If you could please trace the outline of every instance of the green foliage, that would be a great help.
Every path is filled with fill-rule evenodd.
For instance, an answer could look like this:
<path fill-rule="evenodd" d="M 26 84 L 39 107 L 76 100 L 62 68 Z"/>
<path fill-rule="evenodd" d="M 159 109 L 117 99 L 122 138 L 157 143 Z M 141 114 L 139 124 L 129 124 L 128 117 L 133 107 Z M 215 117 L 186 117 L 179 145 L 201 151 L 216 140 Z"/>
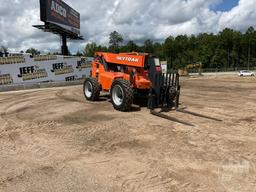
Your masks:
<path fill-rule="evenodd" d="M 117 53 L 120 49 L 121 45 L 123 41 L 123 39 L 122 35 L 117 32 L 118 31 L 112 31 L 114 32 L 110 33 L 109 38 L 109 48 L 111 52 Z"/>
<path fill-rule="evenodd" d="M 79 51 L 76 51 L 78 52 L 73 56 L 77 56 L 80 57 L 84 55 Z"/>
<path fill-rule="evenodd" d="M 33 55 L 40 55 L 40 51 L 34 48 L 30 48 L 26 50 L 26 53 L 29 53 Z"/>
<path fill-rule="evenodd" d="M 141 48 L 132 41 L 128 41 L 128 43 L 120 48 L 120 52 L 138 52 L 140 49 Z"/>
<path fill-rule="evenodd" d="M 85 48 L 83 52 L 84 56 L 91 57 L 93 57 L 95 52 L 97 51 L 97 47 L 96 43 L 92 42 L 94 43 L 88 43 Z"/>
<path fill-rule="evenodd" d="M 154 52 L 153 42 L 149 39 L 147 39 L 144 43 L 143 48 L 143 52 L 149 53 L 153 54 Z"/>
<path fill-rule="evenodd" d="M 256 32 L 252 26 L 244 33 L 227 28 L 217 34 L 211 34 L 203 33 L 196 36 L 194 35 L 189 36 L 185 35 L 180 35 L 176 37 L 169 36 L 163 43 L 154 42 L 148 38 L 142 45 L 138 45 L 133 41 L 129 41 L 121 47 L 123 40 L 122 36 L 118 32 L 114 31 L 110 35 L 109 47 L 98 46 L 94 43 L 87 45 L 84 52 L 84 56 L 93 56 L 95 51 L 105 51 L 117 53 L 120 52 L 146 52 L 154 55 L 158 57 L 162 60 L 167 60 L 168 62 L 169 68 L 178 69 L 186 66 L 187 64 L 201 62 L 205 68 L 243 68 L 256 67 Z"/>

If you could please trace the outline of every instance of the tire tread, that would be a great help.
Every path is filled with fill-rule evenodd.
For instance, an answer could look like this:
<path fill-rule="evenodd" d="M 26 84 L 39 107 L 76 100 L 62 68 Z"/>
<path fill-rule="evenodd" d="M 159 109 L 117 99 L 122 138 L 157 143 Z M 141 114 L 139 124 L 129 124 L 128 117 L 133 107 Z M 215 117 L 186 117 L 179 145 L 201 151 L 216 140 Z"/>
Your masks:
<path fill-rule="evenodd" d="M 134 95 L 134 91 L 129 81 L 122 79 L 117 79 L 113 82 L 111 90 L 111 99 L 113 106 L 116 110 L 124 112 L 125 111 L 129 111 L 131 108 L 131 106 L 133 102 Z M 125 94 L 125 96 L 124 103 L 122 105 L 118 106 L 115 105 L 112 99 L 112 89 L 114 85 L 115 85 L 117 84 L 121 85 L 124 90 Z"/>
<path fill-rule="evenodd" d="M 85 82 L 84 80 L 84 84 L 83 88 L 84 94 L 87 100 L 92 101 L 97 101 L 99 98 L 101 89 L 100 84 L 99 84 L 97 79 L 92 77 L 88 77 L 90 78 L 86 78 Z M 92 94 L 91 98 L 87 98 L 85 94 L 85 83 L 88 81 L 90 81 L 92 85 L 93 91 L 92 89 Z"/>

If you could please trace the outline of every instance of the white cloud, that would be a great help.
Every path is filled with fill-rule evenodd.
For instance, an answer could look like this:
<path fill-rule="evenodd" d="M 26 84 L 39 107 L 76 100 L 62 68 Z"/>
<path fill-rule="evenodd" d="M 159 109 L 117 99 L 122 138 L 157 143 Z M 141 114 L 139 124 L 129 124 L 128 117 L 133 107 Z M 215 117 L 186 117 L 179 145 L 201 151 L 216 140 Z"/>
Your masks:
<path fill-rule="evenodd" d="M 256 26 L 256 10 L 255 3 L 256 5 L 256 0 L 240 0 L 239 3 L 239 5 L 231 10 L 232 11 L 222 13 L 220 18 L 219 23 L 220 28 L 228 27 L 233 28 L 239 30 L 245 30 L 249 27 L 247 26 Z"/>
<path fill-rule="evenodd" d="M 70 47 L 73 52 L 84 47 L 87 42 L 95 42 L 107 45 L 109 32 L 116 30 L 122 34 L 125 40 L 133 40 L 137 42 L 142 42 L 148 38 L 159 41 L 163 40 L 170 35 L 187 34 L 197 34 L 203 32 L 209 32 L 216 33 L 224 28 L 229 27 L 239 30 L 244 31 L 250 26 L 256 26 L 255 22 L 256 18 L 256 7 L 255 9 L 256 0 L 240 0 L 238 6 L 227 12 L 214 12 L 209 8 L 224 0 L 138 0 L 109 0 L 105 1 L 99 0 L 67 0 L 65 1 L 81 13 L 81 32 L 84 36 L 86 40 L 81 42 L 70 42 Z M 30 47 L 34 47 L 46 51 L 52 50 L 57 51 L 60 46 L 60 40 L 58 36 L 49 33 L 45 33 L 33 28 L 32 25 L 41 23 L 39 20 L 39 2 L 34 0 L 28 0 L 24 1 L 16 0 L 0 0 L 0 45 L 4 45 L 16 51 L 24 50 Z"/>

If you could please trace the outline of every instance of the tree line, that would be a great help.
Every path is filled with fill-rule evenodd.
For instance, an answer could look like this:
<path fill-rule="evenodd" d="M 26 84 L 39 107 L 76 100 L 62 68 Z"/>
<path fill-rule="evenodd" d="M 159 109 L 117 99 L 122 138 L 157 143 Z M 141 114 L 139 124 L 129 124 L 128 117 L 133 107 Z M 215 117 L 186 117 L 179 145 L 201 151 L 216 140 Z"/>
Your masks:
<path fill-rule="evenodd" d="M 256 67 L 256 32 L 253 27 L 249 27 L 247 31 L 243 33 L 229 28 L 227 28 L 217 34 L 212 34 L 204 33 L 197 35 L 179 35 L 175 37 L 170 36 L 163 41 L 165 42 L 154 42 L 150 39 L 146 40 L 143 45 L 139 45 L 132 41 L 125 43 L 121 34 L 115 31 L 110 34 L 109 39 L 109 46 L 103 46 L 92 43 L 87 44 L 82 55 L 89 56 L 93 56 L 95 51 L 105 51 L 117 53 L 120 52 L 130 52 L 134 51 L 139 52 L 145 52 L 150 53 L 158 57 L 162 60 L 166 60 L 170 66 L 170 68 L 177 69 L 192 63 L 202 63 L 204 68 L 220 69 L 227 68 L 237 69 L 240 68 L 249 68 Z"/>
<path fill-rule="evenodd" d="M 246 32 L 242 33 L 242 32 L 227 28 L 216 34 L 203 33 L 198 35 L 187 36 L 189 35 L 168 36 L 163 42 L 155 42 L 149 39 L 145 40 L 143 44 L 137 44 L 132 40 L 125 42 L 121 34 L 114 30 L 109 36 L 109 46 L 97 45 L 95 42 L 87 44 L 82 52 L 79 51 L 74 55 L 79 56 L 85 56 L 92 57 L 96 51 L 119 53 L 120 52 L 146 52 L 154 55 L 158 57 L 162 60 L 166 60 L 170 68 L 177 69 L 184 67 L 189 64 L 194 63 L 202 63 L 204 68 L 219 69 L 229 68 L 230 69 L 251 68 L 256 67 L 256 32 L 253 27 L 249 27 Z M 30 47 L 25 53 L 40 54 L 38 50 Z M 8 49 L 4 46 L 0 47 L 0 51 L 7 51 Z"/>

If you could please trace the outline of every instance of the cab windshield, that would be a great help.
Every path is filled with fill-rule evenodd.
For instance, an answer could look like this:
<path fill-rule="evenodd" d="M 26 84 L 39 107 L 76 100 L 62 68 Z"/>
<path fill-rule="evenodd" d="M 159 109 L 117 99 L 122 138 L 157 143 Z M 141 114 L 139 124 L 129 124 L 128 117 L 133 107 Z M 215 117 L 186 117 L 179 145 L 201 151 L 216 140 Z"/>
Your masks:
<path fill-rule="evenodd" d="M 154 58 L 155 66 L 160 66 L 160 60 L 158 58 Z"/>
<path fill-rule="evenodd" d="M 155 66 L 156 67 L 160 66 L 160 62 L 159 58 L 149 57 L 147 58 L 146 59 L 145 68 L 148 69 L 151 67 L 149 66 Z"/>

